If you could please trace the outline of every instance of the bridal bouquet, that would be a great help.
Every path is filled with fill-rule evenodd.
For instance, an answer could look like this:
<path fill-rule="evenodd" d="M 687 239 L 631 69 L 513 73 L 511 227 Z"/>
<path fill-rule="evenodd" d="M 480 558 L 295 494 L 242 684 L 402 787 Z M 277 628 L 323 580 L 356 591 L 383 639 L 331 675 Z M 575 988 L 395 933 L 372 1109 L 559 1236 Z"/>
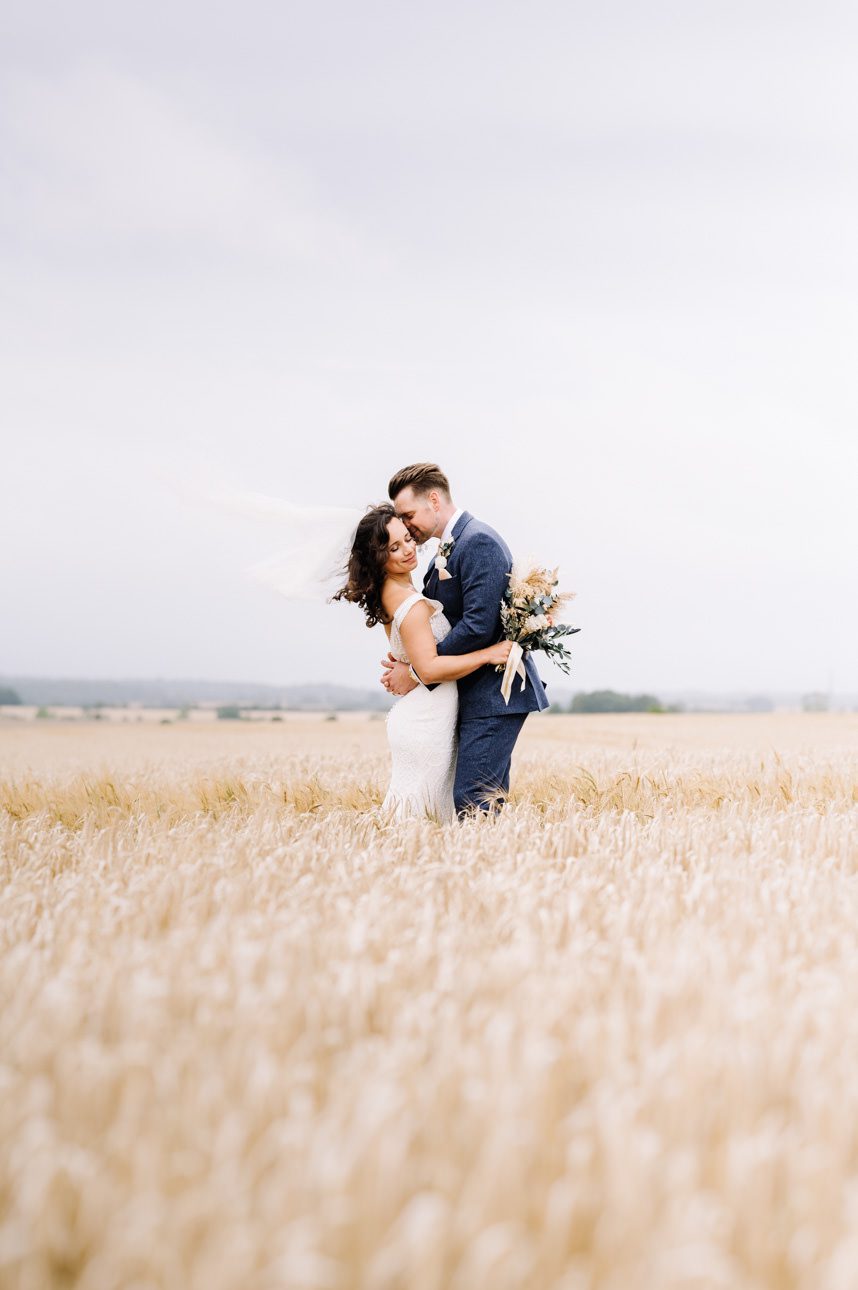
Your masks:
<path fill-rule="evenodd" d="M 558 569 L 551 570 L 532 564 L 525 567 L 516 562 L 509 576 L 509 583 L 501 603 L 500 612 L 504 638 L 515 643 L 505 666 L 496 669 L 504 672 L 501 688 L 505 703 L 508 703 L 515 675 L 520 676 L 523 688 L 527 680 L 523 659 L 524 652 L 537 649 L 544 651 L 565 673 L 569 673 L 572 656 L 562 639 L 581 630 L 560 621 L 560 615 L 566 604 L 574 598 L 574 593 L 558 591 Z"/>

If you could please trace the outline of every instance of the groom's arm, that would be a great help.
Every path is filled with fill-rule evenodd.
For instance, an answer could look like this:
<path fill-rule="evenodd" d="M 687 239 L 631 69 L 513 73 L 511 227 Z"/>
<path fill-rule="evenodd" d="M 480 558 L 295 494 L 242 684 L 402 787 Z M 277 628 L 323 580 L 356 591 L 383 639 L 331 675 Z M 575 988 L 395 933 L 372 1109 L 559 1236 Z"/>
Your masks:
<path fill-rule="evenodd" d="M 509 567 L 503 550 L 489 534 L 477 534 L 468 541 L 466 548 L 462 550 L 458 571 L 462 594 L 463 614 L 460 620 L 437 646 L 438 655 L 457 655 L 481 649 L 495 643 L 499 635 L 498 623 L 500 603 L 508 585 Z"/>

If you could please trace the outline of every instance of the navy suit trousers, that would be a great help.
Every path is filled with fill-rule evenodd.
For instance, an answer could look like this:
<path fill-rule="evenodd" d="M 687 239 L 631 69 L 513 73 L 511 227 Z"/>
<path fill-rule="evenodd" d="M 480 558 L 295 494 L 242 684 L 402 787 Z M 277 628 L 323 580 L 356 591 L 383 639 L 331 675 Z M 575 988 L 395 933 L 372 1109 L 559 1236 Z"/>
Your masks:
<path fill-rule="evenodd" d="M 474 807 L 486 812 L 501 804 L 509 789 L 511 755 L 528 713 L 515 713 L 506 715 L 461 721 L 459 725 L 459 741 L 454 790 L 455 807 L 460 817 Z"/>

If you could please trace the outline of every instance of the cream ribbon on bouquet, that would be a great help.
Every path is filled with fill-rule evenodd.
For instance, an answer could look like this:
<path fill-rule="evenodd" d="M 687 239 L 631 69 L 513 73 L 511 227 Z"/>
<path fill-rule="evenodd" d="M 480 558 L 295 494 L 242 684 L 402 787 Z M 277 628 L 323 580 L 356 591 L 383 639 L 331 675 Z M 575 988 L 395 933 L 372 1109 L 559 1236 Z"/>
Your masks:
<path fill-rule="evenodd" d="M 545 568 L 529 561 L 525 563 L 515 562 L 508 576 L 509 584 L 500 602 L 500 621 L 504 637 L 513 643 L 505 668 L 498 666 L 497 672 L 503 671 L 501 690 L 505 704 L 509 702 L 515 675 L 521 676 L 523 692 L 527 679 L 523 658 L 524 648 L 520 642 L 525 641 L 528 650 L 543 649 L 562 670 L 568 672 L 571 655 L 560 639 L 576 633 L 579 629 L 558 620 L 558 613 L 574 594 L 558 591 L 558 570 Z"/>
<path fill-rule="evenodd" d="M 514 640 L 505 668 L 501 684 L 501 691 L 504 701 L 508 705 L 515 676 L 518 675 L 521 679 L 521 691 L 526 687 L 527 675 L 523 659 L 524 653 L 522 646 Z"/>

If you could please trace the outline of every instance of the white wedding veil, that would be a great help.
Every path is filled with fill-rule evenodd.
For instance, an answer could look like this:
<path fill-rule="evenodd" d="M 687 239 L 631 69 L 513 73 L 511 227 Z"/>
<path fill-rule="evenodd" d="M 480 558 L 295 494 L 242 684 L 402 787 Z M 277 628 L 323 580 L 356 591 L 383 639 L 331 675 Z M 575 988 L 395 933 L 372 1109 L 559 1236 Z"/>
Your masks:
<path fill-rule="evenodd" d="M 368 508 L 298 505 L 259 493 L 219 489 L 207 492 L 208 500 L 233 511 L 257 518 L 276 521 L 278 530 L 282 530 L 284 546 L 279 552 L 247 568 L 248 576 L 292 600 L 325 602 L 345 580 L 344 572 L 357 525 Z"/>

